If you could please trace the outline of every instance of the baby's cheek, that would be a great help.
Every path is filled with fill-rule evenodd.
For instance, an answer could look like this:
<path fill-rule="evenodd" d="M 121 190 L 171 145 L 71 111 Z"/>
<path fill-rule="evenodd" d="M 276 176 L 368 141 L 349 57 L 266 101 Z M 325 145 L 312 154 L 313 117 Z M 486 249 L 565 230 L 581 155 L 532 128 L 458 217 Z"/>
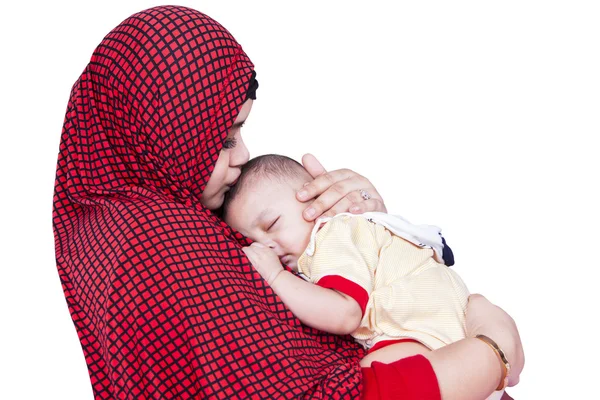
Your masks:
<path fill-rule="evenodd" d="M 300 256 L 304 251 L 308 245 L 309 241 L 310 241 L 310 237 L 312 230 L 313 229 L 305 229 L 305 230 L 299 240 L 297 238 L 298 252 L 298 256 Z"/>

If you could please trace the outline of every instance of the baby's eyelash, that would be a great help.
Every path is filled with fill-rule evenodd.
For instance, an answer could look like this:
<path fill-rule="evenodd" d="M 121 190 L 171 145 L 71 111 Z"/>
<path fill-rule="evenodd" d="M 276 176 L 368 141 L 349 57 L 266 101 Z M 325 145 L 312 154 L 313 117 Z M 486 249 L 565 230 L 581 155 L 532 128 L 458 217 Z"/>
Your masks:
<path fill-rule="evenodd" d="M 280 217 L 277 217 L 270 225 L 267 229 L 268 232 L 278 221 Z"/>
<path fill-rule="evenodd" d="M 235 147 L 237 143 L 237 139 L 235 138 L 231 138 L 233 139 L 226 139 L 224 142 L 223 147 L 226 149 L 230 149 Z"/>

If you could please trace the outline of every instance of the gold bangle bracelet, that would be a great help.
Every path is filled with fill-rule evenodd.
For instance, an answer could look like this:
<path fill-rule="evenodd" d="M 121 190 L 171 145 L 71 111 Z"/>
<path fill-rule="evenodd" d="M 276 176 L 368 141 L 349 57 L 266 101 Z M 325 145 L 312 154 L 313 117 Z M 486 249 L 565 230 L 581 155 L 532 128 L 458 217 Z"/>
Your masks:
<path fill-rule="evenodd" d="M 500 347 L 490 338 L 484 335 L 479 334 L 474 337 L 482 341 L 492 348 L 499 358 L 502 365 L 502 374 L 501 379 L 498 386 L 495 391 L 497 391 L 505 389 L 508 383 L 508 376 L 510 372 L 510 365 L 504 353 Z"/>

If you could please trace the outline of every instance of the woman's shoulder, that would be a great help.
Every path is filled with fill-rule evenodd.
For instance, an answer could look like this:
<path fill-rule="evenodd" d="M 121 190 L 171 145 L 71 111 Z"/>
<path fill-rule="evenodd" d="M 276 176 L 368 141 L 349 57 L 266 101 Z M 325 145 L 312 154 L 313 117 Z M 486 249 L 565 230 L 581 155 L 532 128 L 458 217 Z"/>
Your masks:
<path fill-rule="evenodd" d="M 183 245 L 195 246 L 197 248 L 211 247 L 228 248 L 227 243 L 235 241 L 225 224 L 210 211 L 199 205 L 195 206 L 190 206 L 156 196 L 131 196 L 113 202 L 113 209 L 111 213 L 116 221 L 115 225 L 120 227 L 125 240 L 137 249 L 177 247 Z"/>

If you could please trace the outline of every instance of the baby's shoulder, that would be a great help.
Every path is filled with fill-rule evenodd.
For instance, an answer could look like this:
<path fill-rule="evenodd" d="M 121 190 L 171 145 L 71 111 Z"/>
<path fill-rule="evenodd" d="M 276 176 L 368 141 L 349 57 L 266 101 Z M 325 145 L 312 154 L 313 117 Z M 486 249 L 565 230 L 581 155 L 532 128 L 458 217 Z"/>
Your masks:
<path fill-rule="evenodd" d="M 369 215 L 360 214 L 341 213 L 329 219 L 322 224 L 319 230 L 319 235 L 352 235 L 371 234 L 380 229 L 385 229 L 367 216 Z"/>

